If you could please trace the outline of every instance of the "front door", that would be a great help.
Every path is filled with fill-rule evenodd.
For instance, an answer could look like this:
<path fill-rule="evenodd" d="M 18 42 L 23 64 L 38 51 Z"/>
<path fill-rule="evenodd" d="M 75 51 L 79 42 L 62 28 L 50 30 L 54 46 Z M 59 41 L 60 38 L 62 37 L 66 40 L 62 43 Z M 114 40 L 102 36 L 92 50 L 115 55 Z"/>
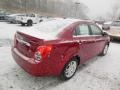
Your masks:
<path fill-rule="evenodd" d="M 96 55 L 100 54 L 104 48 L 106 44 L 105 38 L 102 33 L 102 30 L 97 26 L 93 24 L 91 24 L 90 26 L 89 24 L 92 34 L 91 36 L 95 38 L 95 51 Z"/>
<path fill-rule="evenodd" d="M 75 40 L 79 43 L 79 47 L 80 47 L 78 51 L 79 57 L 80 55 L 81 63 L 83 63 L 95 55 L 94 53 L 95 39 L 94 37 L 91 37 L 91 33 L 89 28 L 87 24 L 80 24 L 75 28 L 74 33 L 74 37 L 73 35 L 74 40 Z"/>

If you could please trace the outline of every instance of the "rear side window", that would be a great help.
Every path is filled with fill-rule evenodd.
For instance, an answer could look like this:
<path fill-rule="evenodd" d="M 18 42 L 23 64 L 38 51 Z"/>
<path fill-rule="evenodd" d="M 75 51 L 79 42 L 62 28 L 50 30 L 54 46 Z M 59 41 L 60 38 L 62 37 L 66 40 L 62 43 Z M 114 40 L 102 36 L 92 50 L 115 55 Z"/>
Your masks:
<path fill-rule="evenodd" d="M 90 25 L 91 31 L 92 31 L 92 35 L 102 35 L 102 31 L 96 26 L 94 25 Z"/>
<path fill-rule="evenodd" d="M 88 25 L 84 24 L 80 24 L 82 25 L 77 26 L 75 32 L 74 30 L 74 35 L 77 35 L 75 36 L 80 35 L 90 35 L 90 34 L 89 30 Z"/>

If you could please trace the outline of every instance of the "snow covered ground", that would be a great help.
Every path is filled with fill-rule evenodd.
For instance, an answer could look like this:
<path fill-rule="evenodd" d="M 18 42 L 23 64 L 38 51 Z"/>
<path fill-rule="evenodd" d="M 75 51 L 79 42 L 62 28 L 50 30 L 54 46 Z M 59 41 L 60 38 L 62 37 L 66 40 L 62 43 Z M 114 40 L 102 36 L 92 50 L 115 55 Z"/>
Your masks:
<path fill-rule="evenodd" d="M 11 47 L 10 45 L 14 35 L 15 31 L 19 29 L 26 28 L 28 27 L 22 27 L 18 25 L 10 24 L 8 24 L 4 22 L 0 22 L 0 90 L 120 90 L 120 43 L 111 43 L 110 48 L 109 46 L 109 51 L 107 55 L 103 57 L 100 56 L 92 58 L 90 61 L 83 65 L 79 66 L 79 67 L 76 74 L 75 75 L 71 80 L 66 81 L 62 81 L 60 80 L 56 77 L 36 77 L 32 76 L 27 73 L 15 63 L 11 55 Z"/>
<path fill-rule="evenodd" d="M 10 45 L 14 37 L 15 32 L 18 30 L 20 30 L 24 28 L 29 28 L 27 27 L 22 27 L 18 24 L 9 24 L 5 22 L 0 22 L 0 46 L 5 46 L 3 45 L 7 46 L 5 45 Z"/>

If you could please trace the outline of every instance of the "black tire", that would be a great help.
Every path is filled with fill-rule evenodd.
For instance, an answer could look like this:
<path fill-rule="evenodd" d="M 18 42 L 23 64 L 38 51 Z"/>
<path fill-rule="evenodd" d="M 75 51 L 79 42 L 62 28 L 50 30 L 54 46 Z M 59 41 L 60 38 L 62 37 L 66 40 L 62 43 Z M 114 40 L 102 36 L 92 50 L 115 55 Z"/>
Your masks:
<path fill-rule="evenodd" d="M 43 20 L 38 21 L 41 22 L 43 22 Z"/>
<path fill-rule="evenodd" d="M 13 21 L 10 21 L 10 24 L 13 24 Z"/>
<path fill-rule="evenodd" d="M 33 21 L 32 20 L 28 20 L 27 22 L 27 26 L 32 26 L 33 25 Z"/>
<path fill-rule="evenodd" d="M 101 54 L 99 55 L 104 56 L 107 54 L 107 53 L 109 46 L 108 44 L 106 45 L 105 46 Z"/>
<path fill-rule="evenodd" d="M 25 23 L 21 23 L 21 26 L 25 26 Z"/>
<path fill-rule="evenodd" d="M 78 60 L 75 58 L 72 59 L 66 64 L 65 65 L 60 76 L 60 79 L 63 80 L 68 80 L 73 77 L 76 72 L 78 65 Z M 66 70 L 71 67 L 69 65 L 74 62 L 74 65 L 76 62 L 75 69 L 74 67 L 73 71 L 70 76 L 68 75 L 67 74 Z M 68 73 L 69 73 L 69 72 L 68 71 Z"/>

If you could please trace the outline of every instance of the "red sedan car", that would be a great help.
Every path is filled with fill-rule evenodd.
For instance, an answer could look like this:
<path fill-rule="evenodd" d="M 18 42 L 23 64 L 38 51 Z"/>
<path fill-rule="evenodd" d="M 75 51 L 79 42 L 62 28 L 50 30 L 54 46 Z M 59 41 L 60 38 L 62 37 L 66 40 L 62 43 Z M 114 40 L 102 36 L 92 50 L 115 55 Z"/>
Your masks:
<path fill-rule="evenodd" d="M 44 22 L 37 26 L 29 28 L 29 29 L 17 31 L 15 35 L 14 44 L 12 48 L 12 53 L 13 57 L 18 65 L 20 65 L 24 70 L 33 75 L 38 76 L 48 76 L 52 75 L 59 76 L 63 79 L 67 80 L 71 78 L 75 73 L 79 64 L 83 64 L 91 58 L 97 55 L 105 55 L 107 52 L 109 45 L 110 39 L 108 35 L 104 32 L 95 24 L 93 22 L 81 20 L 71 19 L 62 19 L 60 20 L 54 20 L 46 22 Z"/>

